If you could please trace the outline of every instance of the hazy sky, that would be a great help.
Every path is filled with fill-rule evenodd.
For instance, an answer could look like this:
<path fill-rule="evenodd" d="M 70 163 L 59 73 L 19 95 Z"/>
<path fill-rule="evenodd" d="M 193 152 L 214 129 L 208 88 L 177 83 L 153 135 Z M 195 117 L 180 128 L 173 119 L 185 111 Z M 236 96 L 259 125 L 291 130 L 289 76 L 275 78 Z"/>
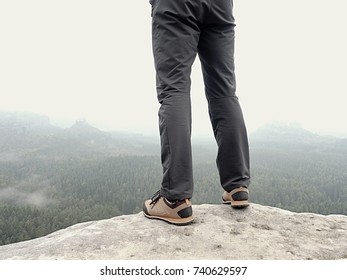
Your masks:
<path fill-rule="evenodd" d="M 124 130 L 144 133 L 151 132 L 157 133 L 157 116 L 158 106 L 155 89 L 155 76 L 151 46 L 151 27 L 150 6 L 147 0 L 122 1 L 118 0 L 59 0 L 52 1 L 0 0 L 0 110 L 28 111 L 48 115 L 53 121 L 57 118 L 71 120 L 86 118 L 88 122 L 104 129 Z M 343 0 L 234 0 L 234 15 L 236 19 L 236 65 L 237 91 L 244 113 L 247 126 L 250 131 L 269 121 L 295 122 L 311 130 L 322 132 L 347 133 L 346 121 L 347 117 L 346 103 L 347 43 L 346 33 L 347 25 L 347 1 Z M 211 134 L 199 62 L 197 57 L 192 76 L 193 134 Z"/>

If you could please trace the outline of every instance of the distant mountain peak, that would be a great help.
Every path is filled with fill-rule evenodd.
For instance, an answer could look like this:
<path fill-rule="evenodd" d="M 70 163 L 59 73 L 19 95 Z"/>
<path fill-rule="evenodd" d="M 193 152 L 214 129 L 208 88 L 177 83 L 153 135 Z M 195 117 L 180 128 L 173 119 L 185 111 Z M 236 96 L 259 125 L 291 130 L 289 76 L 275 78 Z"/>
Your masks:
<path fill-rule="evenodd" d="M 16 126 L 21 126 L 27 128 L 44 127 L 51 126 L 49 117 L 45 115 L 41 115 L 32 113 L 24 112 L 10 112 L 0 111 L 0 121 L 3 125 Z"/>
<path fill-rule="evenodd" d="M 261 127 L 256 131 L 250 135 L 250 141 L 252 147 L 277 149 L 284 150 L 298 151 L 299 150 L 303 152 L 322 152 L 345 153 L 347 152 L 347 139 L 344 139 L 327 136 L 323 136 L 309 131 L 297 125 L 290 125 L 282 123 L 271 123 L 273 124 L 268 124 Z"/>
<path fill-rule="evenodd" d="M 264 125 L 257 129 L 256 133 L 258 132 L 262 132 L 266 131 L 266 132 L 291 134 L 296 133 L 294 134 L 299 134 L 316 135 L 316 134 L 305 129 L 300 126 L 301 125 L 295 124 L 288 124 L 279 122 L 275 122 L 273 123 L 269 123 Z"/>
<path fill-rule="evenodd" d="M 272 142 L 274 141 L 285 142 L 302 142 L 300 143 L 309 142 L 317 142 L 327 137 L 324 137 L 309 131 L 295 124 L 275 123 L 270 123 L 272 124 L 267 124 L 259 128 L 252 134 L 252 138 L 256 140 L 264 140 Z"/>
<path fill-rule="evenodd" d="M 101 133 L 106 133 L 89 124 L 86 120 L 87 119 L 78 119 L 69 129 L 69 130 L 74 131 L 89 133 L 96 133 L 100 134 Z"/>

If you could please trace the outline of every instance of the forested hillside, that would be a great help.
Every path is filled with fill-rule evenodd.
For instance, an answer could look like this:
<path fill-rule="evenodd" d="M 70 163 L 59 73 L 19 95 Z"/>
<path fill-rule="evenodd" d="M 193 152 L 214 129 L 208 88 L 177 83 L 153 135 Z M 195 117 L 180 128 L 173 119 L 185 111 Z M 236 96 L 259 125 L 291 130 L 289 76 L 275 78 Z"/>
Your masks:
<path fill-rule="evenodd" d="M 109 218 L 117 215 L 135 213 L 141 211 L 143 201 L 160 188 L 161 170 L 158 137 L 148 138 L 136 134 L 108 133 L 93 127 L 81 120 L 67 130 L 50 125 L 48 118 L 32 115 L 2 114 L 0 116 L 0 245 L 11 243 L 38 237 L 79 222 Z M 250 136 L 252 173 L 251 196 L 252 202 L 279 207 L 298 212 L 312 212 L 324 214 L 347 214 L 347 140 L 322 137 L 299 128 L 278 125 L 265 127 Z M 193 141 L 195 190 L 192 204 L 211 203 L 220 203 L 222 191 L 220 187 L 215 161 L 216 148 L 214 143 Z"/>

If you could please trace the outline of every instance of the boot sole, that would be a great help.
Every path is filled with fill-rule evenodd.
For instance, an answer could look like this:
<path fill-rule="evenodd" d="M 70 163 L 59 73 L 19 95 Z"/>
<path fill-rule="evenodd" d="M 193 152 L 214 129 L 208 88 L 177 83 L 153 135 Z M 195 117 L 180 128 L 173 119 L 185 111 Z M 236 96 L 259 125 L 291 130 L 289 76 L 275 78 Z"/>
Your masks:
<path fill-rule="evenodd" d="M 250 204 L 248 201 L 224 201 L 223 199 L 223 204 L 230 205 L 231 205 L 232 208 L 245 208 L 251 205 Z"/>
<path fill-rule="evenodd" d="M 187 225 L 193 222 L 194 218 L 193 217 L 181 218 L 176 218 L 178 219 L 173 218 L 169 218 L 157 216 L 149 215 L 144 212 L 143 213 L 146 218 L 160 220 L 164 221 L 170 224 L 181 226 Z"/>

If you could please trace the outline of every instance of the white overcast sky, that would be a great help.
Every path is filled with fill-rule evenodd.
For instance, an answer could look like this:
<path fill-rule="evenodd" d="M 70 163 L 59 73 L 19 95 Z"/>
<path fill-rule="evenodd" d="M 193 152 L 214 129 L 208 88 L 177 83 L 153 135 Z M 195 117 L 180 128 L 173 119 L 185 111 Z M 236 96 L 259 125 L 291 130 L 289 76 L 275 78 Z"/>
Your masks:
<path fill-rule="evenodd" d="M 144 133 L 157 132 L 157 116 L 158 106 L 155 89 L 155 76 L 151 46 L 151 29 L 150 6 L 147 0 L 57 0 L 53 1 L 47 0 L 0 0 L 0 110 L 33 112 L 49 116 L 54 123 L 56 119 L 67 120 L 72 124 L 75 119 L 84 118 L 90 123 L 103 129 L 128 131 Z M 273 121 L 296 123 L 313 131 L 322 132 L 347 133 L 346 121 L 347 117 L 346 103 L 347 85 L 346 81 L 347 53 L 347 0 L 234 0 L 234 15 L 236 19 L 236 63 L 237 93 L 240 99 L 248 129 L 252 131 L 261 125 Z M 193 130 L 194 135 L 211 134 L 198 57 L 193 67 L 192 80 Z"/>

